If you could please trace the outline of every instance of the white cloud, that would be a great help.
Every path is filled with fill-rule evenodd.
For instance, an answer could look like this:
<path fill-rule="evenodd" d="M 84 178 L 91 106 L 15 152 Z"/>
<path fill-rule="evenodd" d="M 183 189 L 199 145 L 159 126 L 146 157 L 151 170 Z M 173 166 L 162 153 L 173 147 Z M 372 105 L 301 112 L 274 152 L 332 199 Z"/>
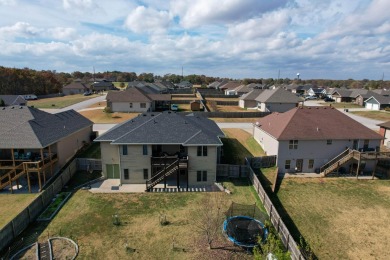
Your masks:
<path fill-rule="evenodd" d="M 265 14 L 259 18 L 250 19 L 244 22 L 231 26 L 228 31 L 230 36 L 234 37 L 238 37 L 243 40 L 249 40 L 254 39 L 260 37 L 267 37 L 278 33 L 289 23 L 290 19 L 287 10 L 283 10 L 281 11 L 277 11 Z"/>
<path fill-rule="evenodd" d="M 125 27 L 136 33 L 156 33 L 164 31 L 168 28 L 170 21 L 170 17 L 167 11 L 159 11 L 149 8 L 143 6 L 139 6 L 131 12 L 127 17 L 125 23 Z"/>
<path fill-rule="evenodd" d="M 180 24 L 185 28 L 192 28 L 211 23 L 222 23 L 220 24 L 236 22 L 251 18 L 254 16 L 282 7 L 289 1 L 287 0 L 276 0 L 272 1 L 264 0 L 202 0 L 195 1 L 191 0 L 172 0 L 170 10 L 174 16 L 180 17 Z"/>
<path fill-rule="evenodd" d="M 24 22 L 18 22 L 11 26 L 0 27 L 0 35 L 3 35 L 3 37 L 8 37 L 12 38 L 17 37 L 29 38 L 33 38 L 39 35 L 42 31 L 41 29 L 32 26 L 28 23 Z"/>
<path fill-rule="evenodd" d="M 86 9 L 91 8 L 95 6 L 92 0 L 63 0 L 63 5 L 64 9 Z"/>
<path fill-rule="evenodd" d="M 77 37 L 77 31 L 73 28 L 69 28 L 57 27 L 55 28 L 51 28 L 47 30 L 47 36 L 57 40 L 66 40 L 73 39 Z"/>
<path fill-rule="evenodd" d="M 14 0 L 0 0 L 0 6 L 5 5 L 3 6 L 8 5 L 15 5 L 16 3 L 16 1 Z"/>

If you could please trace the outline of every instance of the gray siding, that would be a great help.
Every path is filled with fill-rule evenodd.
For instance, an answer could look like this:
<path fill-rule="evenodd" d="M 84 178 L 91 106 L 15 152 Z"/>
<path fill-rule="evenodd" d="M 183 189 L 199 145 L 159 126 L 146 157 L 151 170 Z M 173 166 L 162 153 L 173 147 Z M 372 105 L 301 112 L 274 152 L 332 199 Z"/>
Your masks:
<path fill-rule="evenodd" d="M 216 179 L 217 161 L 217 146 L 208 146 L 208 156 L 197 156 L 197 146 L 188 146 L 189 167 L 188 171 L 189 177 L 189 185 L 209 185 L 215 183 Z M 207 182 L 202 182 L 204 181 L 198 182 L 197 179 L 197 171 L 207 171 Z"/>
<path fill-rule="evenodd" d="M 118 147 L 117 145 L 111 145 L 110 142 L 100 142 L 101 153 L 102 163 L 102 168 L 103 176 L 107 178 L 106 165 L 109 164 L 119 164 Z"/>
<path fill-rule="evenodd" d="M 151 175 L 151 163 L 152 149 L 152 145 L 147 145 L 148 149 L 148 154 L 143 156 L 143 145 L 128 145 L 128 155 L 122 155 L 122 146 L 119 146 L 120 156 L 120 165 L 121 183 L 141 184 L 145 184 L 145 181 L 143 173 L 143 169 L 148 169 L 149 174 L 148 179 Z M 124 169 L 129 169 L 129 179 L 127 180 L 124 179 Z"/>
<path fill-rule="evenodd" d="M 112 111 L 115 112 L 148 112 L 151 107 L 151 102 L 112 102 L 111 107 Z M 146 103 L 146 107 L 145 108 L 141 108 L 141 103 Z M 132 103 L 132 108 L 130 108 L 130 103 Z"/>
<path fill-rule="evenodd" d="M 273 137 L 269 135 L 269 134 L 265 132 L 260 128 L 256 126 L 254 126 L 254 138 L 260 145 L 264 151 L 267 155 L 278 155 L 279 146 L 279 142 Z"/>

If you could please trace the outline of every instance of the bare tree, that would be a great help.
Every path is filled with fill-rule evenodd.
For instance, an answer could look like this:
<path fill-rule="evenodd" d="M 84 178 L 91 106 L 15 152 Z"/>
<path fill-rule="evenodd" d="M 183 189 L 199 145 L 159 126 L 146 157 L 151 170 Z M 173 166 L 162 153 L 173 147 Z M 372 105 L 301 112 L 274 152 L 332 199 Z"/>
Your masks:
<path fill-rule="evenodd" d="M 198 205 L 194 209 L 192 213 L 193 219 L 193 224 L 196 230 L 202 234 L 205 238 L 209 246 L 209 249 L 212 249 L 212 243 L 218 235 L 218 232 L 221 232 L 224 219 L 224 213 L 226 209 L 226 200 L 224 194 L 219 192 L 215 192 L 210 194 L 199 201 Z"/>

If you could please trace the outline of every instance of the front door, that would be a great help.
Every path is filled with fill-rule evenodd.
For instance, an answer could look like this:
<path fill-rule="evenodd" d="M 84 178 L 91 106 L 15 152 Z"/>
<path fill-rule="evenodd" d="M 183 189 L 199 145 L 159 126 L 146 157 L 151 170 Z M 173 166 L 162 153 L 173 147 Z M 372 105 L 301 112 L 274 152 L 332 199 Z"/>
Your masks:
<path fill-rule="evenodd" d="M 302 172 L 303 159 L 297 159 L 296 162 L 296 172 Z"/>
<path fill-rule="evenodd" d="M 107 164 L 106 166 L 107 174 L 107 178 L 110 179 L 118 179 L 120 178 L 119 165 L 120 164 Z"/>
<path fill-rule="evenodd" d="M 353 140 L 353 148 L 354 150 L 358 150 L 358 140 Z"/>

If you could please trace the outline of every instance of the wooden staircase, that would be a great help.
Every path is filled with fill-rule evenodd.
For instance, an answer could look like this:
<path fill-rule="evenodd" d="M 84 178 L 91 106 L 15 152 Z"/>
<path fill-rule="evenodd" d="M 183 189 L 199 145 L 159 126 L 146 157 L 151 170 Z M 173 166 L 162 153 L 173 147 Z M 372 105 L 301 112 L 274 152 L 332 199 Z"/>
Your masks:
<path fill-rule="evenodd" d="M 172 163 L 156 174 L 152 177 L 146 181 L 146 191 L 148 192 L 152 190 L 154 186 L 155 186 L 162 181 L 167 177 L 175 173 L 178 173 L 179 169 L 179 164 L 180 160 L 178 159 Z"/>
<path fill-rule="evenodd" d="M 352 159 L 358 159 L 359 153 L 358 151 L 354 150 L 348 148 L 343 152 L 327 163 L 320 168 L 320 173 L 324 176 L 325 176 L 337 169 L 341 166 L 346 163 Z"/>

